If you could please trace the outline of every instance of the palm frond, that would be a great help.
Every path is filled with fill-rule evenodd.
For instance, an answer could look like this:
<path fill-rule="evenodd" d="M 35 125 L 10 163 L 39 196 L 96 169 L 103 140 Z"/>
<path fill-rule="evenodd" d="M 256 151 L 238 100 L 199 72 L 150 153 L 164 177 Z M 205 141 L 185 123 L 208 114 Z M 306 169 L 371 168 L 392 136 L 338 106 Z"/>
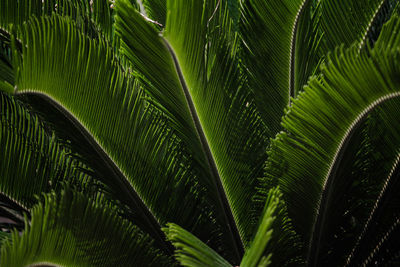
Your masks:
<path fill-rule="evenodd" d="M 175 224 L 170 223 L 164 230 L 168 238 L 174 245 L 177 249 L 175 252 L 176 259 L 180 262 L 182 266 L 199 266 L 197 267 L 205 266 L 214 267 L 212 266 L 231 267 L 232 265 L 223 258 L 216 252 L 205 244 L 200 240 L 189 232 L 179 226 Z"/>
<path fill-rule="evenodd" d="M 399 72 L 398 66 L 394 62 L 398 61 L 399 53 L 388 50 L 377 53 L 371 58 L 364 54 L 358 55 L 357 48 L 353 48 L 345 51 L 341 49 L 330 55 L 328 61 L 321 71 L 323 75 L 310 81 L 308 86 L 294 103 L 282 123 L 286 131 L 278 135 L 273 144 L 274 151 L 270 155 L 268 166 L 268 177 L 272 180 L 277 179 L 284 193 L 289 212 L 299 233 L 303 235 L 305 242 L 309 242 L 310 248 L 309 254 L 314 255 L 314 261 L 318 256 L 318 240 L 321 234 L 321 227 L 326 219 L 323 214 L 326 203 L 330 203 L 331 199 L 330 191 L 333 187 L 334 166 L 341 158 L 341 152 L 346 147 L 347 141 L 366 114 L 384 102 L 399 95 L 399 86 L 397 77 Z"/>
<path fill-rule="evenodd" d="M 349 46 L 355 42 L 359 49 L 363 47 L 375 19 L 381 10 L 386 5 L 384 5 L 387 0 L 374 0 L 372 1 L 366 0 L 361 1 L 355 0 L 335 1 L 333 0 L 325 0 L 321 2 L 322 8 L 321 22 L 325 33 L 324 38 L 326 46 L 324 54 L 342 44 Z"/>
<path fill-rule="evenodd" d="M 317 1 L 309 1 L 303 6 L 303 10 L 299 16 L 295 43 L 292 45 L 294 50 L 292 53 L 292 62 L 293 66 L 291 69 L 291 75 L 293 85 L 292 96 L 295 97 L 303 90 L 303 86 L 306 84 L 310 76 L 317 74 L 324 55 L 321 55 L 321 47 L 324 34 L 321 28 L 321 2 L 315 3 Z"/>
<path fill-rule="evenodd" d="M 158 250 L 153 248 L 151 238 L 126 220 L 122 220 L 112 208 L 102 203 L 102 199 L 90 200 L 82 194 L 67 189 L 60 194 L 51 193 L 43 196 L 43 201 L 32 209 L 32 218 L 30 224 L 26 222 L 25 231 L 20 235 L 17 231 L 13 231 L 11 240 L 7 240 L 1 249 L 1 266 L 21 266 L 47 264 L 71 266 L 168 266 L 172 264 L 171 259 Z"/>
<path fill-rule="evenodd" d="M 216 227 L 211 208 L 204 198 L 204 193 L 198 182 L 197 173 L 193 169 L 191 161 L 175 131 L 171 130 L 167 120 L 145 95 L 137 81 L 123 69 L 107 44 L 101 40 L 96 41 L 86 37 L 77 30 L 69 19 L 54 16 L 50 18 L 34 19 L 24 27 L 23 42 L 27 44 L 23 51 L 24 58 L 17 86 L 17 93 L 40 95 L 62 113 L 83 135 L 96 152 L 96 157 L 100 157 L 105 167 L 109 168 L 110 177 L 101 176 L 101 182 L 109 188 L 116 199 L 128 208 L 136 224 L 152 235 L 165 250 L 171 251 L 170 244 L 166 242 L 159 226 L 169 221 L 180 224 L 196 233 L 202 232 L 202 236 L 207 236 L 211 242 L 217 243 L 220 228 Z"/>
<path fill-rule="evenodd" d="M 160 105 L 172 121 L 175 128 L 202 169 L 201 183 L 207 190 L 212 203 L 216 203 L 216 214 L 220 214 L 219 220 L 229 224 L 230 230 L 234 235 L 230 246 L 234 245 L 240 254 L 242 243 L 246 244 L 250 238 L 252 226 L 246 215 L 251 206 L 251 197 L 256 182 L 255 177 L 261 170 L 266 142 L 264 135 L 266 129 L 257 113 L 253 97 L 241 77 L 239 63 L 235 57 L 235 52 L 228 48 L 224 38 L 232 33 L 216 28 L 220 20 L 226 21 L 226 6 L 210 3 L 194 2 L 190 4 L 182 1 L 171 1 L 167 3 L 168 14 L 164 37 L 160 37 L 154 27 L 133 10 L 126 1 L 118 1 L 117 6 L 116 28 L 121 38 L 122 52 L 143 76 L 143 80 L 147 85 L 147 91 Z M 240 238 L 235 230 L 239 230 Z"/>
<path fill-rule="evenodd" d="M 12 40 L 10 35 L 6 32 L 0 30 L 0 82 L 2 87 L 8 87 L 8 89 L 3 91 L 5 91 L 12 92 L 11 88 L 13 87 L 15 78 L 14 75 L 14 71 L 12 65 L 12 47 L 11 49 L 12 44 Z"/>
<path fill-rule="evenodd" d="M 387 232 L 400 215 L 399 210 L 400 200 L 396 192 L 397 192 L 400 185 L 398 178 L 399 167 L 399 153 L 400 145 L 399 125 L 393 122 L 397 120 L 399 109 L 399 99 L 394 99 L 383 104 L 380 108 L 376 110 L 373 119 L 368 120 L 368 132 L 370 151 L 369 156 L 373 158 L 364 169 L 365 174 L 360 173 L 368 179 L 358 179 L 354 185 L 352 191 L 348 192 L 347 195 L 356 197 L 348 201 L 353 203 L 354 208 L 347 204 L 347 212 L 353 219 L 356 225 L 355 229 L 352 230 L 354 236 L 345 242 L 351 245 L 342 255 L 345 253 L 349 255 L 346 260 L 347 266 L 356 264 L 361 264 L 368 256 L 370 252 L 376 249 L 380 249 L 381 245 L 378 238 L 385 236 Z M 384 249 L 386 252 L 399 253 L 398 246 L 388 247 Z M 382 263 L 387 262 L 388 256 L 381 255 L 375 258 L 378 262 Z M 397 240 L 395 231 L 392 236 L 387 238 Z M 359 193 L 354 189 L 359 187 L 362 192 Z M 361 195 L 362 199 L 358 199 Z"/>
<path fill-rule="evenodd" d="M 296 250 L 297 244 L 290 234 L 291 228 L 290 223 L 287 219 L 285 212 L 285 207 L 281 199 L 282 195 L 278 188 L 272 188 L 267 194 L 266 200 L 263 212 L 260 218 L 260 222 L 257 230 L 254 236 L 254 239 L 242 259 L 241 266 L 245 267 L 260 266 L 267 266 L 272 263 L 275 266 L 286 266 L 291 261 L 296 258 L 285 251 L 287 248 Z M 299 262 L 297 262 L 297 266 L 299 266 Z"/>
<path fill-rule="evenodd" d="M 0 27 L 9 30 L 11 25 L 17 26 L 21 26 L 32 17 L 38 17 L 52 14 L 53 13 L 68 17 L 76 21 L 77 25 L 85 32 L 91 36 L 99 38 L 103 38 L 104 35 L 109 41 L 113 40 L 113 13 L 107 0 L 95 0 L 91 1 L 81 0 L 48 0 L 44 1 L 38 0 L 23 0 L 19 1 L 5 0 L 0 3 Z"/>
<path fill-rule="evenodd" d="M 249 83 L 256 97 L 257 106 L 265 123 L 271 130 L 271 137 L 280 130 L 280 120 L 286 107 L 294 93 L 292 71 L 294 67 L 293 56 L 295 49 L 293 46 L 295 41 L 299 16 L 307 6 L 307 1 L 302 0 L 278 1 L 268 1 L 251 0 L 242 2 L 241 33 L 243 37 L 245 67 L 248 69 Z"/>

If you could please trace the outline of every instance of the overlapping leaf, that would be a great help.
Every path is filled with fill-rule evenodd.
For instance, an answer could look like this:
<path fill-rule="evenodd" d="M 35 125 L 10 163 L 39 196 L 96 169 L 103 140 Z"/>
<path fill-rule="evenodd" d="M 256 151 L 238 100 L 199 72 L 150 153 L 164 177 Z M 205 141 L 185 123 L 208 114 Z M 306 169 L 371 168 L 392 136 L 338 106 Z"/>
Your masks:
<path fill-rule="evenodd" d="M 233 266 L 212 249 L 205 244 L 200 240 L 189 232 L 175 224 L 168 224 L 168 227 L 163 230 L 166 232 L 168 238 L 174 245 L 177 249 L 175 253 L 175 256 L 182 266 L 198 266 L 196 267 L 207 266 L 211 267 L 214 266 L 228 267 Z"/>
<path fill-rule="evenodd" d="M 224 28 L 217 27 L 221 21 L 225 21 L 226 7 L 213 1 L 207 2 L 197 1 L 193 2 L 171 1 L 167 3 L 167 20 L 164 37 L 160 37 L 151 23 L 147 22 L 128 5 L 126 1 L 117 1 L 116 28 L 122 41 L 121 45 L 123 54 L 130 59 L 133 65 L 143 76 L 148 92 L 162 107 L 173 122 L 175 128 L 203 170 L 200 181 L 206 188 L 213 203 L 218 211 L 220 221 L 230 221 L 228 231 L 234 233 L 239 229 L 240 239 L 236 236 L 231 244 L 246 242 L 250 239 L 252 226 L 245 214 L 251 207 L 251 196 L 255 186 L 256 178 L 262 166 L 265 143 L 264 134 L 266 130 L 256 111 L 253 98 L 248 88 L 243 83 L 238 62 L 226 42 Z M 232 214 L 235 221 L 229 219 Z"/>
<path fill-rule="evenodd" d="M 313 228 L 326 219 L 320 207 L 321 203 L 329 202 L 330 195 L 328 193 L 332 182 L 329 178 L 334 174 L 334 165 L 340 158 L 340 154 L 354 129 L 366 114 L 387 100 L 398 96 L 400 85 L 397 78 L 400 70 L 398 64 L 399 52 L 388 49 L 379 51 L 371 58 L 364 54 L 358 55 L 357 47 L 349 50 L 341 49 L 332 54 L 322 71 L 323 75 L 318 79 L 311 80 L 308 86 L 296 101 L 282 121 L 286 131 L 278 135 L 274 142 L 269 160 L 267 175 L 272 180 L 277 179 L 277 183 L 280 184 L 288 204 L 289 215 L 293 218 L 295 226 L 308 242 L 319 235 L 318 228 Z"/>
<path fill-rule="evenodd" d="M 154 248 L 152 239 L 126 220 L 122 220 L 112 208 L 107 206 L 100 198 L 96 200 L 90 200 L 82 194 L 74 193 L 68 189 L 60 194 L 53 193 L 44 196 L 42 202 L 34 207 L 32 211 L 32 218 L 30 224 L 26 221 L 26 227 L 22 234 L 16 231 L 12 232 L 12 239 L 4 244 L 1 250 L 2 254 L 1 261 L 2 266 L 52 265 L 71 266 L 171 266 L 171 260 L 160 251 Z"/>
<path fill-rule="evenodd" d="M 290 96 L 294 93 L 292 69 L 294 68 L 293 55 L 295 51 L 294 45 L 296 36 L 298 19 L 307 1 L 300 0 L 276 1 L 268 1 L 250 0 L 243 2 L 241 29 L 245 50 L 244 60 L 248 71 L 249 83 L 256 97 L 257 106 L 265 123 L 271 130 L 271 136 L 276 134 L 280 128 L 279 124 L 285 108 L 288 105 Z"/>
<path fill-rule="evenodd" d="M 165 118 L 153 107 L 144 101 L 144 95 L 136 81 L 121 68 L 112 51 L 105 42 L 92 40 L 80 33 L 69 19 L 54 17 L 33 20 L 24 27 L 23 41 L 26 45 L 23 51 L 24 58 L 17 84 L 18 88 L 17 93 L 29 93 L 41 95 L 60 110 L 66 118 L 72 121 L 79 131 L 85 135 L 87 140 L 102 158 L 104 164 L 112 170 L 113 176 L 103 178 L 102 182 L 111 189 L 117 200 L 128 207 L 136 223 L 158 240 L 158 244 L 169 250 L 165 241 L 159 225 L 172 220 L 192 230 L 196 224 L 211 216 L 206 204 L 201 201 L 201 192 L 196 189 L 196 179 L 191 169 L 190 162 L 173 131 L 168 129 Z M 206 231 L 210 233 L 212 228 L 205 227 Z"/>

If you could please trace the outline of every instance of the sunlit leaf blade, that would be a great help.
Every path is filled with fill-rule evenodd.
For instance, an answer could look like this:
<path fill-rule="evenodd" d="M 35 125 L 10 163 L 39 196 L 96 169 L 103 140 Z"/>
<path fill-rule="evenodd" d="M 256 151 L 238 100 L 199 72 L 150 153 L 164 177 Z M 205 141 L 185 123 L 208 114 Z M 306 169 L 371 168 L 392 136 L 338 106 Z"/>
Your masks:
<path fill-rule="evenodd" d="M 370 254 L 377 254 L 372 257 L 379 264 L 385 265 L 389 263 L 390 254 L 395 254 L 399 252 L 399 246 L 395 245 L 398 238 L 398 232 L 388 233 L 393 224 L 400 216 L 400 199 L 397 193 L 400 187 L 399 174 L 400 125 L 396 122 L 400 108 L 400 99 L 394 99 L 385 103 L 373 113 L 372 125 L 368 125 L 369 131 L 371 150 L 370 157 L 375 158 L 369 162 L 369 165 L 365 171 L 371 173 L 371 177 L 367 180 L 360 181 L 354 186 L 361 187 L 363 199 L 353 201 L 355 208 L 353 212 L 350 208 L 348 212 L 353 217 L 357 227 L 354 232 L 358 233 L 352 240 L 350 248 L 344 253 L 348 254 L 345 261 L 347 265 L 358 265 L 370 257 Z M 385 235 L 385 240 L 392 240 L 390 245 L 380 242 Z M 349 194 L 357 196 L 361 195 L 354 188 Z M 359 216 L 360 212 L 363 216 Z"/>
<path fill-rule="evenodd" d="M 365 39 L 364 44 L 363 42 L 365 48 L 366 45 L 371 45 L 373 46 L 375 42 L 378 38 L 382 29 L 383 25 L 392 17 L 392 15 L 396 13 L 399 14 L 400 1 L 396 0 L 386 0 L 379 9 L 377 13 L 373 19 L 372 22 L 371 27 L 370 25 L 369 30 L 364 38 Z"/>
<path fill-rule="evenodd" d="M 211 266 L 231 267 L 232 265 L 223 258 L 216 252 L 205 244 L 199 239 L 186 230 L 175 224 L 169 223 L 164 230 L 168 238 L 173 244 L 176 248 L 175 254 L 175 258 L 179 261 L 182 266 L 191 266 L 196 267 L 206 266 L 213 267 Z"/>
<path fill-rule="evenodd" d="M 361 244 L 369 245 L 376 242 L 375 237 L 380 235 L 381 227 L 363 234 L 363 229 L 371 215 L 373 207 L 392 167 L 393 161 L 397 155 L 400 142 L 400 125 L 396 123 L 399 111 L 399 99 L 393 99 L 381 104 L 379 108 L 375 108 L 367 118 L 365 122 L 361 121 L 355 128 L 352 134 L 347 139 L 346 143 L 337 159 L 329 178 L 331 184 L 327 185 L 324 195 L 330 195 L 320 204 L 319 217 L 324 213 L 326 217 L 325 222 L 320 221 L 319 242 L 318 246 L 319 254 L 314 256 L 318 265 L 332 264 L 336 266 L 345 264 L 347 256 L 354 249 L 356 242 L 360 242 L 361 236 L 365 235 Z M 392 26 L 398 24 L 398 18 L 393 17 L 394 23 L 389 23 L 384 29 L 375 49 L 382 49 L 387 50 L 397 46 L 390 42 L 392 38 L 391 33 L 397 31 Z M 393 219 L 397 215 L 396 201 L 390 200 L 393 209 L 381 212 L 378 220 L 373 220 L 372 225 L 381 225 L 383 230 L 385 224 Z M 367 249 L 361 249 L 359 254 L 362 258 L 367 253 Z M 358 261 L 356 265 L 361 264 L 361 259 L 351 261 L 351 265 Z M 396 188 L 392 184 L 389 188 Z M 384 40 L 389 38 L 388 43 Z"/>
<path fill-rule="evenodd" d="M 238 241 L 238 233 L 224 192 L 210 151 L 188 91 L 187 85 L 183 79 L 179 65 L 175 65 L 176 58 L 172 50 L 152 26 L 140 14 L 136 13 L 132 6 L 127 1 L 117 1 L 116 29 L 121 38 L 121 48 L 122 52 L 142 75 L 149 95 L 157 101 L 171 121 L 172 126 L 186 145 L 193 158 L 200 176 L 199 183 L 204 189 L 214 210 L 217 224 L 216 231 L 222 231 L 229 241 L 224 244 L 218 245 L 213 242 L 224 242 L 224 239 L 212 241 L 210 245 L 215 248 L 222 246 L 233 246 L 234 249 L 228 249 L 229 253 L 235 255 L 238 262 L 240 257 L 237 251 Z M 205 235 L 193 233 L 203 240 L 209 240 L 209 232 Z M 179 224 L 186 228 L 185 224 Z M 227 257 L 232 258 L 232 255 Z"/>
<path fill-rule="evenodd" d="M 348 137 L 359 122 L 369 112 L 387 100 L 398 96 L 400 88 L 398 77 L 400 71 L 399 64 L 399 52 L 381 51 L 371 58 L 364 53 L 359 55 L 356 47 L 349 50 L 339 50 L 330 56 L 328 61 L 322 70 L 323 77 L 311 80 L 305 90 L 294 103 L 282 123 L 286 130 L 275 138 L 268 166 L 268 177 L 280 184 L 288 207 L 288 211 L 298 232 L 303 235 L 305 242 L 310 242 L 319 233 L 313 232 L 318 216 L 315 212 L 321 203 L 321 199 L 329 189 L 329 178 L 334 164 Z"/>
<path fill-rule="evenodd" d="M 400 45 L 400 35 L 396 34 L 400 29 L 400 16 L 399 18 L 400 13 L 394 13 L 391 18 L 387 23 L 383 25 L 381 33 L 380 33 L 379 37 L 374 45 L 374 51 L 377 51 L 378 54 L 380 50 L 391 49 L 397 50 Z"/>
<path fill-rule="evenodd" d="M 255 178 L 259 175 L 265 157 L 264 152 L 266 145 L 265 136 L 268 130 L 260 118 L 255 105 L 253 96 L 240 74 L 238 59 L 235 54 L 230 54 L 226 41 L 228 34 L 217 26 L 225 19 L 224 4 L 216 5 L 215 10 L 213 5 L 206 2 L 203 13 L 198 12 L 199 6 L 189 6 L 183 1 L 169 1 L 169 14 L 165 37 L 174 49 L 181 67 L 184 78 L 188 85 L 189 91 L 214 158 L 226 193 L 242 238 L 245 245 L 249 240 L 252 233 L 252 227 L 248 218 L 248 212 L 251 208 L 249 201 L 253 193 L 256 182 Z"/>
<path fill-rule="evenodd" d="M 171 266 L 171 260 L 160 251 L 154 248 L 152 239 L 126 220 L 122 220 L 112 208 L 107 206 L 101 199 L 95 200 L 90 200 L 82 194 L 66 190 L 59 195 L 54 193 L 43 196 L 43 201 L 32 209 L 32 218 L 30 223 L 26 222 L 26 227 L 22 234 L 14 231 L 11 240 L 6 242 L 1 249 L 1 266 L 9 266 L 46 265 L 79 266 Z"/>
<path fill-rule="evenodd" d="M 241 29 L 240 31 L 243 37 L 244 47 L 244 60 L 245 64 L 248 69 L 249 81 L 250 86 L 255 94 L 258 108 L 266 125 L 271 129 L 272 136 L 279 131 L 280 127 L 279 123 L 284 109 L 289 102 L 291 81 L 291 69 L 293 65 L 291 56 L 294 51 L 293 45 L 296 29 L 296 24 L 301 8 L 306 1 L 301 0 L 275 1 L 248 0 L 243 2 Z"/>
<path fill-rule="evenodd" d="M 137 225 L 155 237 L 159 245 L 170 251 L 171 247 L 165 240 L 159 225 L 171 221 L 176 222 L 194 231 L 202 231 L 210 235 L 215 228 L 211 219 L 208 227 L 203 227 L 206 220 L 213 217 L 207 203 L 203 200 L 202 189 L 197 186 L 196 174 L 192 169 L 191 161 L 180 140 L 169 126 L 166 118 L 160 113 L 159 109 L 148 102 L 138 82 L 122 68 L 112 51 L 105 42 L 93 40 L 80 33 L 69 19 L 55 17 L 33 20 L 25 26 L 23 40 L 27 44 L 23 52 L 24 58 L 21 72 L 17 84 L 19 93 L 41 95 L 61 111 L 67 119 L 73 121 L 79 131 L 85 135 L 87 140 L 101 156 L 105 166 L 110 166 L 114 173 L 111 177 L 105 177 L 101 182 L 111 188 L 116 199 L 128 207 Z"/>
<path fill-rule="evenodd" d="M 219 210 L 218 203 L 222 200 L 224 212 L 216 212 L 222 215 L 232 213 L 236 222 L 229 223 L 232 233 L 237 226 L 242 240 L 235 239 L 235 243 L 248 242 L 251 236 L 253 225 L 246 215 L 251 206 L 251 196 L 264 159 L 265 140 L 264 135 L 266 129 L 256 110 L 253 97 L 241 76 L 239 65 L 234 53 L 230 50 L 225 38 L 230 33 L 224 32 L 224 28 L 218 28 L 218 24 L 226 19 L 226 6 L 213 3 L 173 1 L 167 2 L 168 14 L 163 39 L 149 23 L 144 23 L 143 18 L 128 11 L 129 7 L 123 0 L 116 3 L 120 8 L 116 20 L 117 24 L 116 28 L 122 40 L 122 51 L 131 61 L 134 66 L 144 77 L 150 95 L 156 99 L 175 123 L 174 127 L 187 143 L 194 158 L 200 162 L 209 162 L 202 166 L 206 175 L 201 179 Z M 196 144 L 189 136 L 194 136 L 199 140 Z"/>

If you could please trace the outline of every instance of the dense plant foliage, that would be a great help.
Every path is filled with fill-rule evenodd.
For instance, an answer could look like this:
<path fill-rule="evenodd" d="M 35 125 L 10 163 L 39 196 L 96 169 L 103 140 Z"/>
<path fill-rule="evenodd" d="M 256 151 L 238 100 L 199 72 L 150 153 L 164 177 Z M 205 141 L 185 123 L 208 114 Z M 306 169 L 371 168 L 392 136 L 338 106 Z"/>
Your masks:
<path fill-rule="evenodd" d="M 400 125 L 400 8 L 397 0 L 169 0 L 1 0 L 0 6 L 0 224 L 1 266 L 340 266 L 393 266 L 400 263 Z"/>

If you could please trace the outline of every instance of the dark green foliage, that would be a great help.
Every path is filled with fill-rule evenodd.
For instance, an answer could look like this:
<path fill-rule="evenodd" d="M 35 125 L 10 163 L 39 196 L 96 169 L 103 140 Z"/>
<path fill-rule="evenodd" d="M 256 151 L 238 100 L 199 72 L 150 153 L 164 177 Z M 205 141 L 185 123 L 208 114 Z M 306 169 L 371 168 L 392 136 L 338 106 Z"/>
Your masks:
<path fill-rule="evenodd" d="M 400 135 L 400 37 L 399 0 L 241 0 L 115 0 L 2 0 L 0 6 L 0 266 L 240 266 L 324 266 L 395 265 L 399 263 L 400 217 L 399 181 Z"/>

